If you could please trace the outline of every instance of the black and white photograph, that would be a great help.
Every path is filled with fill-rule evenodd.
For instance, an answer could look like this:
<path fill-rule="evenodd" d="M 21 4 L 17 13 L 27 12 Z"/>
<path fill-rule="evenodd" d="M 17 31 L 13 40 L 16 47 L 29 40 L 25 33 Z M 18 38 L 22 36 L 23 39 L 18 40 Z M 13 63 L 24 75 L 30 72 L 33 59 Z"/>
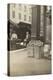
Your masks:
<path fill-rule="evenodd" d="M 52 45 L 51 47 L 52 41 L 52 33 L 51 35 L 52 31 L 52 6 L 48 5 L 42 5 L 28 4 L 16 3 L 18 4 L 14 3 L 8 3 L 7 6 L 7 61 L 8 59 L 7 68 L 7 75 L 10 76 L 27 76 L 38 75 L 51 74 L 52 72 Z"/>

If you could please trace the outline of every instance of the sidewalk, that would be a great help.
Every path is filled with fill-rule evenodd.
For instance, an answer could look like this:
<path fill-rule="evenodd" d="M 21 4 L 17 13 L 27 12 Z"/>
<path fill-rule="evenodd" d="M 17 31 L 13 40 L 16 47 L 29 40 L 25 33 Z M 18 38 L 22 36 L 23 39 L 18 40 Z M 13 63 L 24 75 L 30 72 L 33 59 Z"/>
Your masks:
<path fill-rule="evenodd" d="M 17 76 L 28 75 L 32 75 L 43 74 L 47 74 L 51 73 L 51 60 L 45 59 L 38 59 L 30 57 L 28 57 L 28 54 L 27 49 L 23 49 L 21 50 L 17 51 L 19 50 L 12 52 L 11 50 L 10 55 L 10 75 L 13 76 Z"/>

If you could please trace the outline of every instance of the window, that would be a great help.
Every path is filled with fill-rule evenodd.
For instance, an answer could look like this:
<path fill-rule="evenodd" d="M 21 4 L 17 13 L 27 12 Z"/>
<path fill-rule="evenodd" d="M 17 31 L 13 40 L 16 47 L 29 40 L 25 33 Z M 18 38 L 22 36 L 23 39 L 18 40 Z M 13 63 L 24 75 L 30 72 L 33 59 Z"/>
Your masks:
<path fill-rule="evenodd" d="M 15 9 L 16 4 L 14 4 L 13 6 Z"/>
<path fill-rule="evenodd" d="M 19 4 L 19 10 L 21 10 L 22 6 L 21 8 L 21 4 Z"/>
<path fill-rule="evenodd" d="M 26 11 L 26 6 L 24 6 L 24 11 Z"/>
<path fill-rule="evenodd" d="M 30 6 L 29 11 L 30 15 L 32 15 L 32 8 Z"/>
<path fill-rule="evenodd" d="M 12 17 L 15 18 L 15 11 L 12 11 Z"/>
<path fill-rule="evenodd" d="M 21 20 L 21 13 L 19 13 L 19 20 Z"/>
<path fill-rule="evenodd" d="M 31 16 L 29 16 L 29 22 L 31 22 Z"/>
<path fill-rule="evenodd" d="M 26 15 L 24 15 L 24 21 L 26 21 Z"/>
<path fill-rule="evenodd" d="M 19 4 L 19 7 L 21 7 L 21 4 Z"/>

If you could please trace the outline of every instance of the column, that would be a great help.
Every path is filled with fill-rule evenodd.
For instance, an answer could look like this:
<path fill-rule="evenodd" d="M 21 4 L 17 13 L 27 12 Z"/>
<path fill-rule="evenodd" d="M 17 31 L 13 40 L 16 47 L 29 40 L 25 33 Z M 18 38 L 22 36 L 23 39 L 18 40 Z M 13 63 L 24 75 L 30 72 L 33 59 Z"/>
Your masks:
<path fill-rule="evenodd" d="M 39 39 L 40 33 L 40 6 L 38 4 L 37 6 L 33 6 L 32 9 L 32 21 L 31 34 L 31 38 L 34 39 Z"/>
<path fill-rule="evenodd" d="M 44 19 L 43 22 L 44 34 L 43 40 L 45 44 L 46 40 L 46 21 L 47 23 L 46 18 L 46 14 L 47 6 L 44 6 L 44 10 L 43 15 L 44 16 L 43 19 Z"/>

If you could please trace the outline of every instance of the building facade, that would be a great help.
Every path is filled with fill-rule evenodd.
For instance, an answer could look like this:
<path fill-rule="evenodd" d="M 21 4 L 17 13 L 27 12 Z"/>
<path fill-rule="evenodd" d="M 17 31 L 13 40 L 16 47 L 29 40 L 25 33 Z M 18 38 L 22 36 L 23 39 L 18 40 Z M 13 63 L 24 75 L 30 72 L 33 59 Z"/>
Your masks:
<path fill-rule="evenodd" d="M 11 20 L 15 23 L 23 22 L 28 23 L 32 24 L 31 23 L 32 19 L 31 21 L 32 17 L 32 11 L 31 7 L 33 6 L 26 4 L 10 4 L 10 12 L 9 10 L 10 14 L 10 18 L 9 16 L 10 20 Z"/>
<path fill-rule="evenodd" d="M 27 28 L 28 26 L 29 30 L 31 27 L 31 33 L 33 37 L 37 37 L 37 39 L 41 39 L 40 40 L 48 42 L 50 37 L 51 37 L 51 24 L 49 24 L 50 22 L 50 20 L 48 16 L 47 18 L 48 14 L 47 13 L 51 10 L 51 6 L 46 6 L 40 5 L 42 6 L 38 5 L 34 5 L 24 4 L 15 4 L 11 3 L 13 4 L 9 4 L 9 19 L 16 24 L 19 24 L 19 27 L 21 27 L 25 28 L 23 27 Z M 31 26 L 29 29 L 29 24 Z M 50 36 L 49 37 L 49 35 L 50 35 Z"/>

